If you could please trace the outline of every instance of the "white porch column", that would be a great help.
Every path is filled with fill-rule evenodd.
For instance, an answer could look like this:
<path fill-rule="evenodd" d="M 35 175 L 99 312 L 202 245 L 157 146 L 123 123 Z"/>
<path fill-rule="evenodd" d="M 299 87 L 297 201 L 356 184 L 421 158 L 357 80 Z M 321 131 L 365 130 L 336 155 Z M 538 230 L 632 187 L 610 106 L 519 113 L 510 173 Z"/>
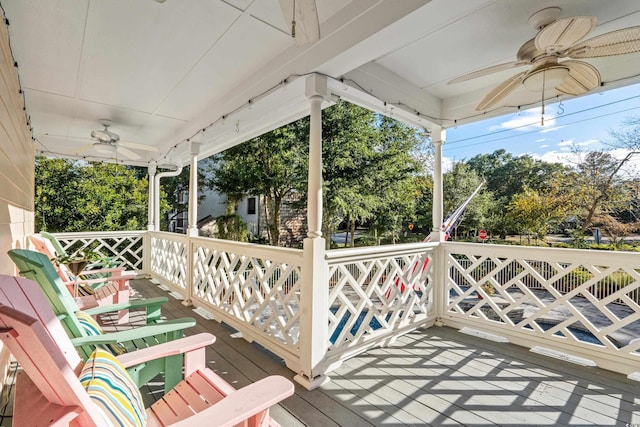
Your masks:
<path fill-rule="evenodd" d="M 199 144 L 195 142 L 190 142 L 190 151 L 191 157 L 189 186 L 188 215 L 188 236 L 198 237 L 197 221 L 198 213 L 198 164 Z"/>
<path fill-rule="evenodd" d="M 157 169 L 156 163 L 151 163 L 148 167 L 148 220 L 147 231 L 157 231 L 156 228 L 155 218 L 156 216 L 155 211 L 157 208 L 155 204 L 155 194 L 156 190 L 155 183 L 155 176 Z"/>
<path fill-rule="evenodd" d="M 295 380 L 309 390 L 316 388 L 329 380 L 322 365 L 328 345 L 328 292 L 327 264 L 325 260 L 325 241 L 322 237 L 322 115 L 321 106 L 323 99 L 328 96 L 326 77 L 314 74 L 306 78 L 306 94 L 310 103 L 309 167 L 308 174 L 308 200 L 307 209 L 308 235 L 303 244 L 304 254 L 302 272 L 300 319 L 300 372 L 295 376 Z"/>
<path fill-rule="evenodd" d="M 442 148 L 447 132 L 438 126 L 432 127 L 431 135 L 433 143 L 435 147 L 434 176 L 433 175 L 434 184 L 433 191 L 432 226 L 431 241 L 444 241 L 444 234 L 442 230 L 443 216 L 443 191 L 442 156 Z"/>

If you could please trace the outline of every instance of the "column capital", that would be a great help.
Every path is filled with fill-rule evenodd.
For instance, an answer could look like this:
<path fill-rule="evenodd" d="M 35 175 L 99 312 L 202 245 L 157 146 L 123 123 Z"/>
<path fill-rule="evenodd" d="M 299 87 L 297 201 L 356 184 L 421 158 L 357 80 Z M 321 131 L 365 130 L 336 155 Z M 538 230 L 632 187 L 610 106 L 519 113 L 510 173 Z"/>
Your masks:
<path fill-rule="evenodd" d="M 155 175 L 157 171 L 157 166 L 155 162 L 153 162 L 149 164 L 147 168 L 148 170 L 148 174 L 151 175 Z"/>
<path fill-rule="evenodd" d="M 305 95 L 312 100 L 318 97 L 325 99 L 329 97 L 329 93 L 327 84 L 327 80 L 326 76 L 314 73 L 306 77 L 305 86 Z"/>
<path fill-rule="evenodd" d="M 200 143 L 198 142 L 193 141 L 189 141 L 189 148 L 191 156 L 196 156 L 199 154 L 200 148 Z"/>

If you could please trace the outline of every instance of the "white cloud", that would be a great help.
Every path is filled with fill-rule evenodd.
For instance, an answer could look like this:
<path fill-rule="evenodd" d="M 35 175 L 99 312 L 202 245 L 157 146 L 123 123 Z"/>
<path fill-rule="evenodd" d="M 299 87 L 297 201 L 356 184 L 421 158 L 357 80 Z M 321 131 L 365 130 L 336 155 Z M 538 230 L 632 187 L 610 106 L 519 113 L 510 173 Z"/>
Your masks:
<path fill-rule="evenodd" d="M 450 158 L 446 157 L 442 157 L 442 173 L 445 173 L 451 171 L 453 167 L 454 161 Z"/>
<path fill-rule="evenodd" d="M 588 140 L 576 143 L 575 145 L 580 146 L 586 146 L 596 144 L 600 142 L 600 140 L 594 139 L 590 140 Z"/>
<path fill-rule="evenodd" d="M 564 165 L 570 166 L 574 166 L 578 160 L 575 154 L 568 151 L 550 151 L 540 155 L 531 155 L 535 158 L 549 163 L 560 163 Z"/>
<path fill-rule="evenodd" d="M 561 147 L 570 146 L 571 146 L 575 143 L 574 142 L 573 140 L 564 140 L 557 144 L 557 145 Z"/>
<path fill-rule="evenodd" d="M 534 141 L 537 142 L 537 143 L 546 141 L 546 138 L 541 138 Z"/>
<path fill-rule="evenodd" d="M 541 148 L 547 148 L 550 146 L 548 144 L 544 144 L 539 147 Z"/>
<path fill-rule="evenodd" d="M 541 133 L 547 133 L 559 130 L 565 127 L 564 125 L 560 126 L 551 127 L 547 127 L 547 125 L 545 125 L 544 129 L 542 129 L 538 132 Z M 555 120 L 554 121 L 555 123 Z"/>
<path fill-rule="evenodd" d="M 505 129 L 515 130 L 523 132 L 534 131 L 537 129 L 542 133 L 548 132 L 552 130 L 556 130 L 562 127 L 553 128 L 555 123 L 555 117 L 551 116 L 545 116 L 545 125 L 542 127 L 541 120 L 541 107 L 537 107 L 529 110 L 523 111 L 516 117 L 501 123 L 499 125 L 493 126 L 489 129 L 491 131 Z"/>
<path fill-rule="evenodd" d="M 550 163 L 560 163 L 570 167 L 574 167 L 581 161 L 583 156 L 572 152 L 564 151 L 550 151 L 540 155 L 532 154 L 532 157 Z M 631 158 L 620 171 L 620 174 L 628 178 L 636 178 L 640 176 L 640 154 L 631 157 Z M 615 159 L 622 160 L 631 151 L 627 149 L 616 149 L 609 152 Z M 588 143 L 593 141 L 584 141 Z"/>

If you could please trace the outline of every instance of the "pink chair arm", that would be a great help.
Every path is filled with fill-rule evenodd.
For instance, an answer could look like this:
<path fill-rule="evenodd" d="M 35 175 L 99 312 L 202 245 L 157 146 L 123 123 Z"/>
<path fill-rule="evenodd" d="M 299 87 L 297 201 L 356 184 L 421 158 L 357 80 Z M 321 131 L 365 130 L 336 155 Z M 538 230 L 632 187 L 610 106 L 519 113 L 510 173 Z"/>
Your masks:
<path fill-rule="evenodd" d="M 281 376 L 270 376 L 261 380 L 235 391 L 211 407 L 183 421 L 171 425 L 177 427 L 209 425 L 214 419 L 219 427 L 233 426 L 267 409 L 293 394 L 294 386 L 292 382 Z"/>
<path fill-rule="evenodd" d="M 175 340 L 120 355 L 117 358 L 125 368 L 133 366 L 152 360 L 168 356 L 189 353 L 202 349 L 209 345 L 213 344 L 216 340 L 215 336 L 209 333 L 202 333 L 185 337 Z"/>

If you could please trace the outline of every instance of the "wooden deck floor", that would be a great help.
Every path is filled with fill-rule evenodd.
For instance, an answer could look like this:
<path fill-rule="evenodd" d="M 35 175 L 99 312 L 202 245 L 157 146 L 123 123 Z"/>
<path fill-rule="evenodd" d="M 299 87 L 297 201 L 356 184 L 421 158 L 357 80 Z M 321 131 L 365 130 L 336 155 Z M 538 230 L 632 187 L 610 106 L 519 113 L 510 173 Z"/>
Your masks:
<path fill-rule="evenodd" d="M 532 353 L 521 347 L 484 341 L 445 327 L 436 327 L 407 334 L 391 347 L 375 349 L 348 361 L 331 375 L 331 382 L 311 392 L 297 385 L 295 394 L 273 409 L 272 416 L 283 426 L 339 426 L 402 425 L 529 426 L 533 425 L 570 426 L 594 425 L 603 426 L 640 426 L 640 383 L 629 380 L 624 376 L 596 368 L 587 368 Z M 234 330 L 213 320 L 206 320 L 170 296 L 170 302 L 162 309 L 167 318 L 189 316 L 198 319 L 198 326 L 188 333 L 207 331 L 217 336 L 217 342 L 208 348 L 209 366 L 237 388 L 269 375 L 279 374 L 292 379 L 293 375 L 280 359 L 256 344 L 251 344 L 236 336 Z M 133 285 L 143 297 L 166 295 L 165 291 L 145 280 L 135 280 Z M 152 400 L 161 394 L 161 382 L 144 388 L 145 399 Z"/>
<path fill-rule="evenodd" d="M 331 382 L 311 392 L 297 385 L 295 395 L 286 400 L 274 412 L 274 417 L 284 426 L 306 425 L 311 426 L 424 425 L 507 426 L 550 425 L 640 425 L 640 383 L 629 380 L 624 376 L 600 369 L 583 367 L 532 353 L 522 347 L 486 341 L 460 333 L 454 329 L 433 327 L 406 335 L 391 347 L 374 349 L 347 362 L 331 375 Z M 209 348 L 210 366 L 236 386 L 242 386 L 271 374 L 279 374 L 289 378 L 294 376 L 280 359 L 256 344 L 250 344 L 241 338 L 233 338 L 235 331 L 223 324 L 202 318 L 173 298 L 165 311 L 168 317 L 191 316 L 199 319 L 195 332 L 208 331 L 217 336 L 217 342 Z M 167 293 L 146 281 L 137 281 L 134 285 L 144 296 L 155 296 Z"/>

